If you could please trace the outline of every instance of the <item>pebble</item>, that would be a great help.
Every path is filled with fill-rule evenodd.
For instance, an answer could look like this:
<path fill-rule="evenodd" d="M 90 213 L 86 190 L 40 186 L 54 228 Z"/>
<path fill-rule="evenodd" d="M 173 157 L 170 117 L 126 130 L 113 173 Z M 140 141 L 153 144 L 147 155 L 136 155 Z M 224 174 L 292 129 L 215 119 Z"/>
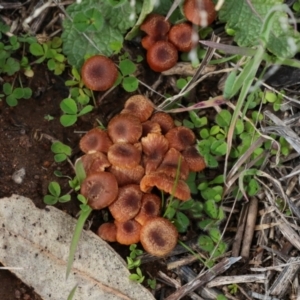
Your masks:
<path fill-rule="evenodd" d="M 22 168 L 16 171 L 12 174 L 12 179 L 15 183 L 20 184 L 22 183 L 26 173 L 25 168 Z"/>

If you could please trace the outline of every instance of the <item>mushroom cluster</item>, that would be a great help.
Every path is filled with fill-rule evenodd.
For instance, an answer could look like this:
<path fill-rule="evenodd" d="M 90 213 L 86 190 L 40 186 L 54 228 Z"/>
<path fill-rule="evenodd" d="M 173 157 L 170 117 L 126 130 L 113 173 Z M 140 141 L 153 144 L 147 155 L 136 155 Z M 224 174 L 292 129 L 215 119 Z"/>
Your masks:
<path fill-rule="evenodd" d="M 80 140 L 80 149 L 85 153 L 81 159 L 87 175 L 81 186 L 81 192 L 88 200 L 88 204 L 94 209 L 108 208 L 115 221 L 111 223 L 102 224 L 98 230 L 98 235 L 103 239 L 111 242 L 115 241 L 127 245 L 140 242 L 146 251 L 153 255 L 163 256 L 169 253 L 176 246 L 178 233 L 174 225 L 168 220 L 160 217 L 161 205 L 161 198 L 151 191 L 155 187 L 183 201 L 191 199 L 190 190 L 185 181 L 191 171 L 202 171 L 205 167 L 205 162 L 195 148 L 196 139 L 192 130 L 182 126 L 176 127 L 172 118 L 169 114 L 162 112 L 154 112 L 153 104 L 149 99 L 141 95 L 136 95 L 129 98 L 126 102 L 123 110 L 111 119 L 105 131 L 99 128 L 95 128 L 87 132 Z"/>
<path fill-rule="evenodd" d="M 212 0 L 185 0 L 183 7 L 184 14 L 189 22 L 184 22 L 171 26 L 171 23 L 164 16 L 157 14 L 149 14 L 140 27 L 141 30 L 146 33 L 146 36 L 142 38 L 141 43 L 143 47 L 147 50 L 147 62 L 151 69 L 157 72 L 163 72 L 173 67 L 177 63 L 178 57 L 178 51 L 183 52 L 189 52 L 197 45 L 198 37 L 197 33 L 193 28 L 192 23 L 204 27 L 212 23 L 216 17 L 215 9 Z"/>

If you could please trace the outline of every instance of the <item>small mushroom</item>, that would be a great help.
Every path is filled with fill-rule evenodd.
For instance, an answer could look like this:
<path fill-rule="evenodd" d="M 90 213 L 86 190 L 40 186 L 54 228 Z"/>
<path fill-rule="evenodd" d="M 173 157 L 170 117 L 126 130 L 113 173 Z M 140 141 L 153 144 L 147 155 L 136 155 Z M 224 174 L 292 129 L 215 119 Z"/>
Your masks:
<path fill-rule="evenodd" d="M 194 24 L 202 27 L 206 27 L 210 25 L 216 18 L 216 13 L 214 4 L 212 0 L 185 0 L 183 6 L 183 8 L 184 14 L 187 19 L 188 20 Z"/>
<path fill-rule="evenodd" d="M 164 218 L 159 217 L 155 217 L 148 220 L 142 227 L 140 234 L 140 241 L 144 249 L 149 253 L 155 256 L 162 257 L 167 255 L 173 250 L 177 243 L 178 233 L 176 227 L 168 220 Z"/>
<path fill-rule="evenodd" d="M 116 240 L 121 244 L 125 245 L 129 245 L 137 243 L 140 241 L 140 236 L 141 226 L 137 221 L 133 220 L 129 220 L 124 222 L 119 222 L 115 221 L 115 222 L 117 229 Z"/>
<path fill-rule="evenodd" d="M 104 240 L 110 242 L 116 242 L 116 238 L 117 228 L 115 224 L 113 223 L 103 223 L 98 229 L 97 231 L 97 235 Z"/>
<path fill-rule="evenodd" d="M 175 178 L 177 174 L 179 162 L 180 162 L 179 174 L 179 178 L 185 180 L 188 178 L 189 172 L 189 167 L 187 163 L 182 156 L 179 151 L 174 148 L 170 148 L 165 155 L 163 159 L 163 160 L 159 166 L 156 171 L 162 173 L 163 173 L 170 177 Z"/>
<path fill-rule="evenodd" d="M 84 63 L 81 70 L 81 76 L 85 86 L 92 90 L 97 91 L 105 91 L 112 87 L 116 80 L 118 75 L 118 72 L 116 67 L 112 60 L 102 55 L 96 55 L 87 59 Z"/>
<path fill-rule="evenodd" d="M 197 172 L 199 172 L 206 168 L 206 164 L 204 158 L 200 155 L 195 146 L 190 146 L 183 150 L 182 155 L 187 163 L 189 167 L 190 171 Z"/>
<path fill-rule="evenodd" d="M 82 156 L 81 158 L 85 172 L 87 173 L 85 174 L 90 174 L 92 173 L 105 171 L 106 168 L 110 167 L 111 164 L 110 163 L 107 158 L 107 157 L 104 153 L 100 152 L 92 152 L 94 153 L 89 153 Z"/>
<path fill-rule="evenodd" d="M 148 120 L 142 123 L 142 137 L 146 137 L 149 133 L 154 133 L 161 134 L 161 129 L 160 125 L 156 122 L 155 122 Z"/>
<path fill-rule="evenodd" d="M 142 95 L 134 95 L 129 98 L 125 103 L 124 108 L 121 112 L 122 113 L 132 114 L 140 119 L 141 122 L 144 122 L 149 119 L 153 112 L 154 108 L 154 107 L 151 101 L 146 97 Z"/>
<path fill-rule="evenodd" d="M 158 41 L 152 46 L 148 49 L 146 58 L 148 63 L 148 64 L 152 70 L 158 72 L 162 72 L 167 70 L 171 68 L 177 63 L 178 59 L 178 54 L 177 50 L 174 45 L 166 41 Z"/>
<path fill-rule="evenodd" d="M 175 185 L 175 179 L 158 172 L 155 172 L 150 174 L 146 174 L 142 179 L 140 183 L 140 187 L 141 191 L 147 193 L 151 192 L 152 188 L 155 186 L 159 189 L 169 194 L 173 194 L 175 198 L 179 199 L 183 201 L 189 200 L 191 197 L 190 189 L 189 188 L 185 181 L 179 179 L 177 183 L 177 185 Z"/>
<path fill-rule="evenodd" d="M 148 174 L 155 171 L 162 161 L 165 154 L 168 151 L 169 147 L 169 143 L 168 141 L 163 135 L 155 133 L 151 133 L 141 139 L 141 141 L 143 149 L 143 153 L 145 154 L 144 159 L 143 158 L 145 169 L 145 173 Z"/>
<path fill-rule="evenodd" d="M 141 151 L 135 146 L 131 144 L 127 143 L 114 143 L 109 149 L 107 155 L 109 161 L 112 165 L 124 168 L 126 168 L 130 169 L 135 167 L 140 163 L 141 157 Z"/>
<path fill-rule="evenodd" d="M 98 173 L 89 174 L 84 180 L 81 185 L 81 194 L 88 200 L 88 204 L 91 208 L 96 209 L 101 209 L 108 206 L 117 198 L 118 192 L 118 186 L 117 181 L 114 175 L 108 172 L 96 172 Z"/>
<path fill-rule="evenodd" d="M 164 135 L 171 129 L 175 127 L 174 121 L 170 115 L 166 113 L 162 112 L 158 112 L 153 115 L 152 116 L 150 120 L 154 122 L 156 122 L 160 125 L 162 134 Z"/>
<path fill-rule="evenodd" d="M 161 41 L 166 41 L 168 40 L 168 36 L 167 35 L 157 36 L 153 36 L 147 35 L 141 39 L 141 44 L 143 48 L 147 50 L 155 44 L 156 42 Z"/>
<path fill-rule="evenodd" d="M 112 118 L 108 124 L 107 130 L 109 136 L 114 143 L 130 143 L 132 144 L 137 143 L 142 134 L 142 125 L 140 121 L 137 117 L 130 114 L 124 114 L 119 114 Z"/>
<path fill-rule="evenodd" d="M 141 208 L 139 212 L 135 217 L 135 220 L 141 224 L 143 226 L 148 219 L 159 216 L 161 209 L 161 200 L 157 195 L 153 194 L 143 194 L 141 202 Z"/>
<path fill-rule="evenodd" d="M 82 152 L 86 153 L 90 153 L 98 151 L 101 152 L 107 153 L 107 152 L 109 148 L 112 144 L 112 142 L 108 136 L 107 132 L 99 128 L 94 128 L 90 130 L 80 139 L 79 146 Z"/>
<path fill-rule="evenodd" d="M 137 165 L 137 166 L 131 169 L 127 169 L 120 167 L 115 166 L 111 166 L 108 170 L 115 176 L 119 186 L 122 186 L 130 184 L 139 184 L 141 180 L 145 173 L 144 169 L 141 165 Z"/>
<path fill-rule="evenodd" d="M 116 221 L 120 222 L 124 222 L 135 217 L 138 213 L 141 207 L 141 202 L 143 194 L 140 189 L 139 185 L 129 185 L 119 188 L 119 193 L 117 199 L 108 207 L 112 215 Z"/>
<path fill-rule="evenodd" d="M 197 45 L 197 34 L 193 29 L 192 25 L 189 23 L 184 22 L 186 23 L 182 23 L 174 25 L 170 30 L 168 34 L 169 43 L 170 41 L 177 49 L 178 50 L 182 52 L 188 52 Z"/>
<path fill-rule="evenodd" d="M 170 21 L 166 20 L 165 16 L 157 14 L 149 14 L 143 22 L 140 27 L 140 29 L 150 36 L 155 37 L 161 37 L 166 36 L 171 26 Z"/>
<path fill-rule="evenodd" d="M 186 127 L 182 126 L 178 126 L 173 128 L 169 130 L 165 136 L 168 141 L 169 141 L 170 147 L 177 149 L 178 151 L 182 151 L 183 150 L 187 147 L 192 145 L 195 143 L 196 139 L 194 132 L 190 129 Z"/>

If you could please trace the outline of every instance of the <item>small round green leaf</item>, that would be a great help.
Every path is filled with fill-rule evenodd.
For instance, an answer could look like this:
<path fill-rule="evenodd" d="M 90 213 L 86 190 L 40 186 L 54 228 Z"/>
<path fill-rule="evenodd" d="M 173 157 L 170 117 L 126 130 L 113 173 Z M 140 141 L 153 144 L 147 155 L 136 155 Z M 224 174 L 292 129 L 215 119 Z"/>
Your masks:
<path fill-rule="evenodd" d="M 123 76 L 125 76 L 133 74 L 136 70 L 136 66 L 132 61 L 128 59 L 125 59 L 121 61 L 119 65 L 120 70 Z"/>
<path fill-rule="evenodd" d="M 226 110 L 221 110 L 216 116 L 216 120 L 215 120 L 217 124 L 221 127 L 228 127 L 230 126 L 231 118 L 232 117 L 230 112 Z"/>
<path fill-rule="evenodd" d="M 52 195 L 56 197 L 59 197 L 61 192 L 61 189 L 59 184 L 58 183 L 53 181 L 54 182 L 50 182 L 48 186 L 48 189 L 51 194 Z"/>
<path fill-rule="evenodd" d="M 45 195 L 43 199 L 44 203 L 48 205 L 53 205 L 57 203 L 58 199 L 56 197 L 49 195 Z"/>
<path fill-rule="evenodd" d="M 36 56 L 40 56 L 44 55 L 44 50 L 42 46 L 38 43 L 34 43 L 30 44 L 29 50 L 32 55 Z"/>
<path fill-rule="evenodd" d="M 198 242 L 199 247 L 205 251 L 210 252 L 214 249 L 214 245 L 213 241 L 210 237 L 206 235 L 203 235 L 199 237 Z"/>
<path fill-rule="evenodd" d="M 88 113 L 92 111 L 94 107 L 92 105 L 88 105 L 84 107 L 78 114 L 78 116 L 81 116 Z"/>
<path fill-rule="evenodd" d="M 65 127 L 67 127 L 71 126 L 76 123 L 77 119 L 77 115 L 62 115 L 60 118 L 60 120 L 61 124 Z"/>
<path fill-rule="evenodd" d="M 13 107 L 17 105 L 18 103 L 17 99 L 13 96 L 15 95 L 9 95 L 8 97 L 7 95 L 6 101 L 9 106 Z"/>
<path fill-rule="evenodd" d="M 61 203 L 65 203 L 71 200 L 71 195 L 67 194 L 65 195 L 64 195 L 60 197 L 59 197 L 58 201 Z"/>
<path fill-rule="evenodd" d="M 67 156 L 65 154 L 61 153 L 60 154 L 56 154 L 54 157 L 55 162 L 61 162 L 66 160 Z"/>
<path fill-rule="evenodd" d="M 77 114 L 78 109 L 77 106 L 76 102 L 73 99 L 69 98 L 65 98 L 67 99 L 62 100 L 60 104 L 60 107 L 63 111 L 65 113 L 74 115 Z"/>
<path fill-rule="evenodd" d="M 123 80 L 122 85 L 125 91 L 130 92 L 136 91 L 138 87 L 139 83 L 137 79 L 137 78 L 130 76 L 129 77 L 125 77 Z"/>
<path fill-rule="evenodd" d="M 217 219 L 219 211 L 218 207 L 215 202 L 214 200 L 209 200 L 204 203 L 204 210 L 207 215 L 211 218 L 213 219 Z"/>

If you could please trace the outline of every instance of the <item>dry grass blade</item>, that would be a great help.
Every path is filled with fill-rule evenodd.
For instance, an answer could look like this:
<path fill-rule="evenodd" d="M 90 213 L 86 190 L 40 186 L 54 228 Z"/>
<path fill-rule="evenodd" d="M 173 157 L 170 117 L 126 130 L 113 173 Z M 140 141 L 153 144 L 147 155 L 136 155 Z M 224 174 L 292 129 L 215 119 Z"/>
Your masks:
<path fill-rule="evenodd" d="M 269 291 L 271 295 L 280 297 L 280 298 L 284 297 L 287 292 L 288 289 L 290 284 L 294 279 L 300 268 L 300 257 L 295 257 L 297 258 L 290 258 L 288 262 L 288 264 L 276 279 L 271 287 Z"/>
<path fill-rule="evenodd" d="M 180 299 L 194 290 L 205 284 L 214 278 L 219 274 L 223 273 L 224 272 L 231 267 L 234 263 L 238 262 L 241 258 L 242 257 L 233 257 L 229 258 L 224 259 L 209 270 L 202 274 L 200 274 L 194 279 L 185 285 L 180 288 L 174 293 L 165 299 L 168 300 L 178 300 Z"/>
<path fill-rule="evenodd" d="M 283 121 L 279 118 L 269 111 L 265 111 L 264 114 L 277 125 L 275 126 L 271 126 L 262 128 L 262 131 L 269 134 L 274 133 L 281 136 L 285 138 L 296 151 L 300 154 L 300 139 L 298 135 L 288 126 L 287 127 L 284 121 Z"/>
<path fill-rule="evenodd" d="M 215 287 L 216 286 L 234 284 L 240 283 L 255 282 L 263 282 L 266 280 L 267 276 L 264 272 L 263 274 L 239 275 L 241 276 L 221 276 L 214 279 L 206 285 L 209 288 Z"/>

